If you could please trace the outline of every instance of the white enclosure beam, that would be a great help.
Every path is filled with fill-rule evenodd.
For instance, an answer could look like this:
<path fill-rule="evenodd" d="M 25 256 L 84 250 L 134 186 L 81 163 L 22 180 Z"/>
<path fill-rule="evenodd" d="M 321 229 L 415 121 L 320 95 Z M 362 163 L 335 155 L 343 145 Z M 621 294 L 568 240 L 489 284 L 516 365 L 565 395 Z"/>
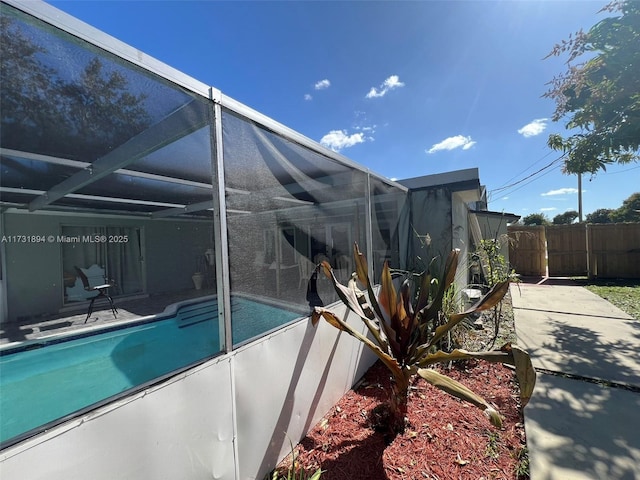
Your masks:
<path fill-rule="evenodd" d="M 45 193 L 29 203 L 29 211 L 35 211 L 114 172 L 159 149 L 205 126 L 208 120 L 207 113 L 207 105 L 197 100 L 193 100 L 170 115 L 128 141 L 92 163 L 90 167 L 80 171 L 53 187 Z"/>

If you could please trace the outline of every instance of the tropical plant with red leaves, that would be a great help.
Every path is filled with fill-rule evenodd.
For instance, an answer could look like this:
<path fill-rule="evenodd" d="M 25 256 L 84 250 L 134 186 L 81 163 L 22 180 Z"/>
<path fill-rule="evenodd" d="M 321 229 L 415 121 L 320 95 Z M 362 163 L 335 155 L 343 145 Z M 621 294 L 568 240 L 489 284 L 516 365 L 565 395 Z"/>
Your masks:
<path fill-rule="evenodd" d="M 460 383 L 432 368 L 436 364 L 475 358 L 514 366 L 523 406 L 527 403 L 533 391 L 536 376 L 528 353 L 515 345 L 507 344 L 498 350 L 475 352 L 458 349 L 448 352 L 439 349 L 440 342 L 454 327 L 471 314 L 491 309 L 501 301 L 508 289 L 509 281 L 498 282 L 473 306 L 461 312 L 452 313 L 442 309 L 445 294 L 454 281 L 460 251 L 456 249 L 449 254 L 442 275 L 437 279 L 427 269 L 416 283 L 412 275 L 406 275 L 398 291 L 394 285 L 389 264 L 385 262 L 381 277 L 381 285 L 377 296 L 369 279 L 367 261 L 356 245 L 354 251 L 356 269 L 346 287 L 338 282 L 329 263 L 325 260 L 318 266 L 332 283 L 339 298 L 365 325 L 369 334 L 363 334 L 331 310 L 323 307 L 315 307 L 311 321 L 315 327 L 322 317 L 332 326 L 354 337 L 371 349 L 391 372 L 392 380 L 388 403 L 375 412 L 376 426 L 384 432 L 388 441 L 404 431 L 409 387 L 412 376 L 417 375 L 436 387 L 481 409 L 495 426 L 501 426 L 501 416 L 487 401 Z M 366 287 L 364 291 L 358 288 L 358 282 Z"/>

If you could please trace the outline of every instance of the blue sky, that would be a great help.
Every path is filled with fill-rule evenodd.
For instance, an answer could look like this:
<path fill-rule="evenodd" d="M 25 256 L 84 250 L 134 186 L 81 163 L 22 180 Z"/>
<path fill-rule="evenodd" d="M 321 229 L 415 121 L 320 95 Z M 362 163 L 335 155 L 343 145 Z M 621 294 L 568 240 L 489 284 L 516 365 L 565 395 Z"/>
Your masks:
<path fill-rule="evenodd" d="M 48 3 L 211 86 L 384 176 L 400 179 L 478 166 L 481 180 L 489 192 L 489 209 L 524 215 L 541 212 L 550 218 L 567 210 L 578 210 L 577 177 L 562 174 L 558 154 L 545 146 L 549 133 L 565 133 L 564 123 L 550 121 L 555 103 L 542 97 L 547 88 L 546 82 L 565 70 L 564 58 L 545 58 L 554 45 L 581 28 L 587 29 L 608 14 L 598 12 L 607 1 L 457 1 L 377 2 L 115 1 L 52 1 Z M 640 190 L 640 163 L 612 167 L 594 177 L 583 178 L 583 208 L 585 215 L 599 208 L 618 208 L 629 195 Z"/>

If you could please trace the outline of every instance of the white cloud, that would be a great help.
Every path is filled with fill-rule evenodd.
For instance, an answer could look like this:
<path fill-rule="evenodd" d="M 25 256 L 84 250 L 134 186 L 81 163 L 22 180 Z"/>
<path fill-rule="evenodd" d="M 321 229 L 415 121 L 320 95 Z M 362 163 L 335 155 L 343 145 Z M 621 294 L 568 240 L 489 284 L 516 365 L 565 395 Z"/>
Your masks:
<path fill-rule="evenodd" d="M 541 134 L 546 128 L 546 124 L 547 118 L 542 118 L 540 119 L 536 119 L 519 129 L 517 132 L 527 138 Z"/>
<path fill-rule="evenodd" d="M 506 197 L 502 197 L 501 200 L 505 201 L 509 199 L 509 196 L 504 196 Z"/>
<path fill-rule="evenodd" d="M 331 83 L 328 79 L 324 79 L 315 83 L 314 88 L 316 90 L 321 90 L 326 89 L 330 87 Z"/>
<path fill-rule="evenodd" d="M 371 87 L 370 91 L 367 93 L 366 98 L 376 98 L 383 97 L 388 92 L 397 88 L 403 87 L 405 84 L 398 79 L 400 78 L 396 75 L 391 75 L 385 80 L 379 88 Z"/>
<path fill-rule="evenodd" d="M 573 194 L 578 193 L 578 189 L 574 188 L 562 188 L 555 190 L 551 190 L 545 193 L 542 193 L 541 196 L 549 196 L 562 195 Z"/>
<path fill-rule="evenodd" d="M 376 132 L 377 125 L 373 125 L 365 126 L 357 125 L 353 126 L 354 131 L 360 132 L 363 136 L 363 141 L 373 141 L 375 140 L 374 136 Z"/>
<path fill-rule="evenodd" d="M 365 141 L 364 134 L 361 132 L 348 135 L 346 130 L 332 130 L 321 138 L 320 144 L 337 152 L 344 148 L 348 148 Z"/>
<path fill-rule="evenodd" d="M 312 95 L 311 95 L 307 93 L 307 94 L 304 95 L 304 100 L 309 101 L 311 101 L 313 99 Z"/>
<path fill-rule="evenodd" d="M 458 148 L 462 148 L 463 150 L 467 150 L 473 146 L 476 142 L 472 140 L 470 136 L 465 137 L 461 135 L 458 135 L 447 138 L 439 143 L 433 145 L 430 149 L 425 152 L 431 154 L 441 150 L 452 150 Z"/>
<path fill-rule="evenodd" d="M 545 212 L 557 210 L 557 208 L 555 207 L 548 207 L 544 208 L 540 208 L 540 210 L 541 212 Z"/>

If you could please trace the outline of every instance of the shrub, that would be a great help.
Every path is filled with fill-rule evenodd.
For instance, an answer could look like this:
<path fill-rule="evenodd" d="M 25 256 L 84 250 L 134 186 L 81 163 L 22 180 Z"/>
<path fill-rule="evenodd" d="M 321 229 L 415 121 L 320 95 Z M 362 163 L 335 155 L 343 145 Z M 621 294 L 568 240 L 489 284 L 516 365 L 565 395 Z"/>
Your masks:
<path fill-rule="evenodd" d="M 413 275 L 405 275 L 398 292 L 395 288 L 388 263 L 384 263 L 379 294 L 375 294 L 368 275 L 367 260 L 355 244 L 354 252 L 356 271 L 346 287 L 337 281 L 330 264 L 325 261 L 318 266 L 332 283 L 341 301 L 363 321 L 370 335 L 363 335 L 330 310 L 322 307 L 316 307 L 312 315 L 312 322 L 315 327 L 322 317 L 332 326 L 356 338 L 372 350 L 392 374 L 391 390 L 384 414 L 377 412 L 376 418 L 382 419 L 381 428 L 388 442 L 404 431 L 410 380 L 414 375 L 418 375 L 434 386 L 483 410 L 493 425 L 501 426 L 501 416 L 489 403 L 462 384 L 431 368 L 435 364 L 474 358 L 513 365 L 520 388 L 522 404 L 527 404 L 535 384 L 535 373 L 528 354 L 515 345 L 506 344 L 498 350 L 478 352 L 471 352 L 459 349 L 448 352 L 442 351 L 438 346 L 443 338 L 462 320 L 473 313 L 490 309 L 500 302 L 508 290 L 509 281 L 498 282 L 473 306 L 462 312 L 449 312 L 443 309 L 443 300 L 448 289 L 453 282 L 458 264 L 459 250 L 453 250 L 448 257 L 442 275 L 437 279 L 427 269 L 415 283 Z M 364 291 L 358 289 L 358 282 L 366 287 Z"/>

